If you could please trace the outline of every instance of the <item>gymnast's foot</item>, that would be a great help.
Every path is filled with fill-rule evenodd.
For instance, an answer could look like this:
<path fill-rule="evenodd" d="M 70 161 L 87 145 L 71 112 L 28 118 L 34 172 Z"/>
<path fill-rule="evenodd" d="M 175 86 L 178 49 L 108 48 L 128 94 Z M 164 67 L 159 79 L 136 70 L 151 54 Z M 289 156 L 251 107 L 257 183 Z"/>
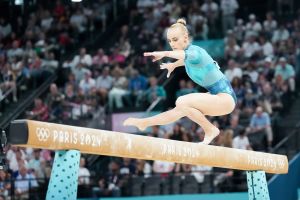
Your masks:
<path fill-rule="evenodd" d="M 127 119 L 123 122 L 124 127 L 125 126 L 133 126 L 137 127 L 140 131 L 144 131 L 147 127 L 143 119 L 133 118 L 129 118 Z"/>
<path fill-rule="evenodd" d="M 208 131 L 205 131 L 205 136 L 203 141 L 199 143 L 203 144 L 207 144 L 206 145 L 210 144 L 213 139 L 218 136 L 220 132 L 218 128 L 214 127 L 212 128 Z"/>

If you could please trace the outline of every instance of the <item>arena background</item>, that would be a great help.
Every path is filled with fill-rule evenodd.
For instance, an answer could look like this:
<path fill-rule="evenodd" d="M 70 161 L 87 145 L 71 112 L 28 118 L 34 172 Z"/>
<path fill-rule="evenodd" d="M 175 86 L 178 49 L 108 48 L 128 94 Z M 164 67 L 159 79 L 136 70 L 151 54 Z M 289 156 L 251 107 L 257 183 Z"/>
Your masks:
<path fill-rule="evenodd" d="M 212 145 L 246 149 L 287 155 L 290 161 L 289 175 L 267 175 L 271 199 L 300 200 L 299 190 L 300 186 L 299 130 L 300 120 L 299 78 L 300 60 L 300 2 L 295 0 L 197 0 L 142 0 L 134 1 L 84 0 L 78 3 L 67 0 L 48 1 L 36 0 L 1 0 L 0 5 L 0 127 L 6 130 L 13 119 L 28 119 L 124 132 L 191 142 L 200 142 L 203 138 L 203 130 L 189 120 L 184 118 L 177 123 L 166 126 L 149 128 L 143 133 L 133 128 L 120 126 L 123 120 L 130 116 L 148 116 L 172 108 L 177 97 L 192 92 L 206 92 L 202 88 L 198 88 L 188 78 L 183 68 L 176 69 L 170 78 L 166 79 L 166 72 L 159 69 L 159 65 L 143 57 L 143 52 L 168 49 L 164 30 L 182 16 L 186 19 L 193 42 L 206 49 L 220 65 L 222 70 L 231 82 L 238 98 L 238 105 L 233 113 L 227 116 L 210 118 L 221 130 L 221 134 Z M 78 187 L 78 198 L 87 199 L 97 198 L 138 199 L 247 199 L 247 185 L 245 173 L 240 171 L 202 166 L 194 166 L 163 162 L 90 155 L 82 155 L 79 172 Z M 0 170 L 0 199 L 45 199 L 46 192 L 54 157 L 54 152 L 43 149 L 20 148 L 9 146 L 5 149 L 6 154 L 2 156 L 6 161 L 8 170 Z M 266 122 L 263 129 L 255 126 L 255 117 L 258 113 L 258 108 L 262 108 Z M 243 130 L 250 144 L 240 144 L 238 138 Z"/>

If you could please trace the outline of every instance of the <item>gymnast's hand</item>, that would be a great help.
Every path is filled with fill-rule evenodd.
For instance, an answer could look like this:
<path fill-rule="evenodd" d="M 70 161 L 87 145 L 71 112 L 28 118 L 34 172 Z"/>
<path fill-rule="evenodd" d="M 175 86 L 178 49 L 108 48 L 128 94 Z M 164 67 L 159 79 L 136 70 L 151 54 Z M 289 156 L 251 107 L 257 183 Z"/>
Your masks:
<path fill-rule="evenodd" d="M 152 61 L 154 62 L 159 60 L 163 58 L 164 56 L 165 58 L 165 52 L 161 51 L 157 51 L 155 52 L 146 52 L 145 51 L 144 56 L 152 56 Z"/>
<path fill-rule="evenodd" d="M 170 75 L 172 72 L 173 72 L 176 67 L 174 64 L 175 63 L 163 63 L 160 65 L 160 69 L 167 69 L 168 70 L 167 77 L 168 79 Z"/>

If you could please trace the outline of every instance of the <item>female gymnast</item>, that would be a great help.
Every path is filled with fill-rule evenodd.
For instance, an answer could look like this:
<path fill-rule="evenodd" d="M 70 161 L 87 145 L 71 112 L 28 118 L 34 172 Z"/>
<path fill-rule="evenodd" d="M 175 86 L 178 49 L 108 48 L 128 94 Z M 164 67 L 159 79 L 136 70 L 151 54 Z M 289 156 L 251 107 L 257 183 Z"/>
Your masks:
<path fill-rule="evenodd" d="M 154 116 L 146 118 L 129 118 L 124 121 L 123 125 L 128 126 L 135 126 L 142 131 L 146 129 L 147 127 L 155 125 L 165 125 L 173 122 L 183 117 L 187 117 L 202 127 L 205 133 L 205 137 L 201 144 L 209 144 L 219 133 L 219 129 L 209 122 L 205 116 L 219 116 L 229 114 L 234 110 L 237 100 L 234 92 L 229 82 L 220 70 L 218 65 L 206 51 L 202 48 L 191 44 L 189 40 L 189 34 L 186 25 L 186 21 L 183 19 L 179 19 L 176 23 L 170 26 L 167 31 L 167 39 L 173 51 L 164 51 L 148 52 L 144 53 L 144 56 L 151 56 L 154 62 L 166 57 L 177 59 L 177 61 L 170 63 L 164 63 L 160 65 L 160 69 L 167 69 L 168 71 L 167 77 L 169 77 L 171 73 L 176 67 L 185 66 L 186 73 L 194 82 L 207 89 L 209 93 L 193 93 L 181 96 L 176 100 L 176 107 L 172 109 Z"/>

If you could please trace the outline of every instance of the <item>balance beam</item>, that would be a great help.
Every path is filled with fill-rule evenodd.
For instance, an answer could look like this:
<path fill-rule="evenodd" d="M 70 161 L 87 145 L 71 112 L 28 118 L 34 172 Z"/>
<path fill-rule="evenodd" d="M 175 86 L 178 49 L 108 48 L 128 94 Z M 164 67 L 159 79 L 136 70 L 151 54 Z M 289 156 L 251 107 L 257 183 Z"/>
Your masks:
<path fill-rule="evenodd" d="M 129 134 L 118 132 L 93 129 L 50 123 L 27 120 L 15 120 L 10 124 L 8 140 L 10 144 L 18 146 L 56 150 L 78 150 L 83 153 L 114 156 L 150 160 L 158 160 L 195 165 L 202 165 L 225 168 L 252 171 L 260 170 L 269 173 L 283 174 L 288 172 L 288 160 L 286 156 L 252 151 L 242 150 L 230 148 L 186 142 L 151 137 Z"/>

